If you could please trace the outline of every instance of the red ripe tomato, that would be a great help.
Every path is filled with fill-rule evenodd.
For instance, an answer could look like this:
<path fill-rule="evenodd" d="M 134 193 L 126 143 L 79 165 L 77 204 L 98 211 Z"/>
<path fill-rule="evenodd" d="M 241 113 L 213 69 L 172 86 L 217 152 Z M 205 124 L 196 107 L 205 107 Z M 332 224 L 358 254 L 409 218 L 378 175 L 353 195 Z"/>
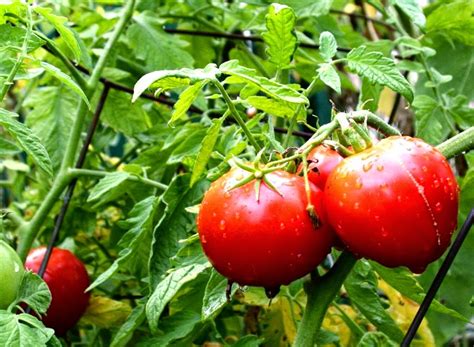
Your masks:
<path fill-rule="evenodd" d="M 322 192 L 315 186 L 311 184 L 311 201 L 322 224 L 316 230 L 306 209 L 307 203 L 303 178 L 284 171 L 275 171 L 265 176 L 282 195 L 261 182 L 259 201 L 256 201 L 255 180 L 240 187 L 229 189 L 250 174 L 239 168 L 235 168 L 214 182 L 204 197 L 197 220 L 199 235 L 205 253 L 215 268 L 232 282 L 236 282 L 241 285 L 264 286 L 268 293 L 276 293 L 280 285 L 289 283 L 313 270 L 327 255 L 335 236 L 329 228 L 322 202 Z"/>
<path fill-rule="evenodd" d="M 88 306 L 90 294 L 84 292 L 89 285 L 89 278 L 86 269 L 80 260 L 73 255 L 70 251 L 54 247 L 43 278 L 51 291 L 52 299 L 51 305 L 42 320 L 46 326 L 54 329 L 57 335 L 62 336 L 79 321 Z M 38 272 L 46 250 L 46 246 L 31 250 L 25 263 L 25 267 L 36 273 Z"/>
<path fill-rule="evenodd" d="M 309 166 L 310 170 L 308 170 L 308 179 L 318 187 L 322 190 L 324 189 L 328 176 L 343 159 L 343 157 L 335 150 L 325 145 L 319 145 L 312 150 L 308 155 L 307 160 L 313 162 Z M 302 171 L 302 166 L 301 164 L 298 171 Z"/>
<path fill-rule="evenodd" d="M 456 227 L 458 206 L 458 186 L 453 173 L 447 161 L 436 149 L 419 139 L 395 136 L 384 139 L 371 148 L 343 160 L 328 178 L 325 189 L 325 201 L 330 222 L 340 238 L 355 255 L 374 260 L 388 267 L 406 266 L 416 273 L 423 272 L 427 265 L 440 257 L 450 244 L 451 236 Z"/>

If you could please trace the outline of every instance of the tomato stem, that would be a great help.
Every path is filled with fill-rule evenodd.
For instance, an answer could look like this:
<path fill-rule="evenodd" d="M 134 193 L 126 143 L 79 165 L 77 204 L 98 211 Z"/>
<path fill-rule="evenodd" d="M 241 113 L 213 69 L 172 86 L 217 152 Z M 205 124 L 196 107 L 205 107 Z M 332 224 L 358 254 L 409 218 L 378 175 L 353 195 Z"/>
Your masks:
<path fill-rule="evenodd" d="M 357 261 L 351 253 L 346 251 L 341 254 L 331 270 L 322 277 L 316 276 L 312 276 L 311 281 L 306 283 L 305 288 L 307 295 L 307 302 L 301 323 L 299 327 L 294 345 L 296 347 L 314 347 L 316 338 L 320 331 L 323 319 L 329 306 L 339 291 L 344 281 L 351 271 Z"/>
<path fill-rule="evenodd" d="M 470 151 L 470 150 L 474 149 L 474 126 L 473 126 L 454 136 L 442 143 L 435 147 L 447 158 L 451 158 L 464 152 Z"/>

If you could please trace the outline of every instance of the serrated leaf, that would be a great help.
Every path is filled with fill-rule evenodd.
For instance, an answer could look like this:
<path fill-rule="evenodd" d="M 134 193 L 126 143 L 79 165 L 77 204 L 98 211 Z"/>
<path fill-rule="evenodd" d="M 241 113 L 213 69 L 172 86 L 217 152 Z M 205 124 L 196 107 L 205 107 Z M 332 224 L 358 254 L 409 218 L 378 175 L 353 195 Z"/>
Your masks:
<path fill-rule="evenodd" d="M 467 0 L 460 0 L 456 1 L 443 3 L 427 17 L 426 30 L 428 34 L 439 34 L 461 42 L 467 45 L 474 46 L 474 2 Z"/>
<path fill-rule="evenodd" d="M 89 194 L 87 201 L 92 202 L 96 201 L 104 197 L 108 193 L 112 190 L 116 188 L 123 182 L 127 180 L 130 174 L 123 172 L 114 172 L 108 174 L 97 183 L 92 189 Z"/>
<path fill-rule="evenodd" d="M 418 1 L 414 0 L 390 0 L 390 3 L 400 8 L 410 19 L 414 24 L 421 28 L 424 28 L 426 21 L 426 19 L 421 8 L 420 7 Z"/>
<path fill-rule="evenodd" d="M 330 32 L 326 31 L 320 34 L 319 41 L 319 52 L 326 62 L 331 62 L 332 59 L 335 55 L 337 51 L 337 43 L 335 37 Z"/>
<path fill-rule="evenodd" d="M 409 102 L 413 102 L 413 91 L 412 87 L 406 79 L 401 74 L 396 67 L 392 59 L 383 56 L 383 54 L 379 52 L 367 52 L 365 46 L 361 46 L 350 51 L 347 57 L 349 69 L 366 78 L 371 82 L 386 86 L 404 96 Z"/>
<path fill-rule="evenodd" d="M 184 284 L 193 280 L 203 271 L 212 266 L 208 263 L 204 264 L 192 264 L 175 270 L 161 281 L 155 288 L 146 305 L 146 313 L 149 324 L 152 331 L 156 331 L 161 314 L 168 303 Z"/>
<path fill-rule="evenodd" d="M 52 13 L 54 11 L 50 8 L 34 7 L 34 11 L 43 16 L 46 20 L 52 24 L 59 33 L 68 47 L 71 51 L 75 59 L 78 63 L 80 61 L 82 52 L 79 44 L 74 34 L 72 29 L 65 25 L 67 21 L 67 17 L 58 16 Z"/>
<path fill-rule="evenodd" d="M 48 86 L 34 89 L 25 101 L 24 105 L 30 109 L 26 118 L 26 123 L 41 140 L 44 144 L 51 158 L 54 170 L 59 169 L 69 138 L 69 132 L 73 125 L 75 112 L 78 101 L 76 96 L 64 87 L 60 86 Z"/>
<path fill-rule="evenodd" d="M 410 271 L 405 268 L 400 267 L 391 269 L 383 267 L 383 266 L 375 262 L 371 262 L 371 265 L 374 269 L 382 278 L 386 282 L 403 295 L 419 304 L 422 302 L 426 294 L 424 290 Z M 454 310 L 450 309 L 439 302 L 438 300 L 434 299 L 429 309 L 449 315 L 454 318 L 458 319 L 467 323 L 470 320 Z"/>
<path fill-rule="evenodd" d="M 174 35 L 170 35 L 164 32 L 162 28 L 162 23 L 156 22 L 156 15 L 148 10 L 133 17 L 134 22 L 127 30 L 127 35 L 128 41 L 136 57 L 144 61 L 147 70 L 161 70 L 174 69 L 182 67 L 192 67 L 194 62 L 193 58 L 185 49 L 188 43 Z"/>
<path fill-rule="evenodd" d="M 306 17 L 318 17 L 326 15 L 329 13 L 333 0 L 321 0 L 308 2 L 307 0 L 280 0 L 279 3 L 288 5 L 295 10 L 299 19 Z"/>
<path fill-rule="evenodd" d="M 340 94 L 341 92 L 341 82 L 338 74 L 334 67 L 330 64 L 326 63 L 320 65 L 317 71 L 318 72 L 318 76 L 324 84 L 325 84 L 330 87 L 338 93 Z"/>
<path fill-rule="evenodd" d="M 218 314 L 223 307 L 227 304 L 226 291 L 228 280 L 217 272 L 215 269 L 212 269 L 211 275 L 206 286 L 201 313 L 201 318 L 204 322 L 204 320 L 210 319 Z M 237 291 L 237 287 L 235 285 L 231 292 L 231 296 Z"/>
<path fill-rule="evenodd" d="M 54 330 L 47 328 L 35 317 L 29 314 L 15 314 L 4 311 L 0 311 L 0 346 L 17 347 L 26 347 L 37 346 L 39 347 L 46 346 L 48 341 L 52 339 L 54 335 Z"/>
<path fill-rule="evenodd" d="M 368 332 L 363 335 L 361 339 L 357 345 L 357 347 L 378 347 L 382 346 L 387 347 L 395 347 L 399 346 L 386 335 L 380 332 Z"/>
<path fill-rule="evenodd" d="M 362 85 L 360 91 L 358 103 L 358 109 L 360 109 L 364 104 L 363 108 L 370 111 L 374 113 L 377 111 L 380 97 L 383 87 L 377 84 L 372 83 L 367 78 L 362 78 Z"/>
<path fill-rule="evenodd" d="M 153 213 L 158 200 L 155 196 L 151 196 L 136 204 L 129 214 L 128 218 L 124 224 L 129 229 L 123 236 L 119 242 L 119 246 L 123 247 L 118 256 L 110 267 L 106 271 L 102 272 L 99 276 L 87 289 L 88 291 L 102 284 L 117 272 L 121 268 L 128 265 L 132 273 L 140 273 L 141 278 L 145 275 L 147 267 L 148 258 L 150 251 L 151 235 L 153 220 Z"/>
<path fill-rule="evenodd" d="M 382 332 L 386 334 L 393 340 L 398 342 L 402 340 L 403 334 L 394 321 L 382 305 L 381 300 L 377 292 L 377 279 L 369 263 L 365 261 L 359 261 L 344 283 L 344 285 L 352 302 L 363 315 Z"/>
<path fill-rule="evenodd" d="M 190 174 L 176 176 L 171 182 L 168 188 L 162 197 L 160 207 L 163 215 L 153 231 L 153 236 L 152 253 L 149 261 L 150 275 L 150 284 L 153 289 L 160 281 L 170 266 L 170 258 L 174 256 L 180 247 L 179 240 L 184 239 L 188 236 L 188 231 L 193 228 L 195 221 L 195 216 L 185 211 L 188 206 L 193 206 L 200 202 L 205 191 L 208 187 L 208 182 L 203 180 L 199 181 L 192 187 L 190 187 Z"/>
<path fill-rule="evenodd" d="M 264 42 L 268 45 L 266 52 L 269 57 L 269 61 L 276 65 L 277 69 L 282 69 L 288 66 L 291 62 L 297 47 L 297 39 L 294 28 L 296 21 L 296 17 L 293 9 L 284 5 L 276 4 L 269 5 L 268 13 L 265 18 L 267 31 L 262 35 Z"/>
<path fill-rule="evenodd" d="M 163 347 L 170 346 L 174 346 L 176 340 L 176 344 L 180 344 L 180 340 L 189 335 L 200 321 L 200 317 L 198 313 L 190 310 L 182 310 L 170 316 L 163 318 L 160 323 L 160 330 L 164 334 L 147 340 L 147 344 L 151 346 L 158 346 Z"/>
<path fill-rule="evenodd" d="M 185 68 L 177 70 L 154 71 L 143 76 L 137 81 L 134 87 L 134 93 L 132 98 L 132 102 L 136 101 L 137 99 L 147 88 L 152 87 L 163 91 L 187 86 L 190 84 L 205 80 L 211 80 L 216 78 L 220 73 L 215 64 L 209 64 L 203 69 L 191 69 Z"/>
<path fill-rule="evenodd" d="M 171 126 L 179 119 L 183 117 L 191 106 L 205 85 L 207 81 L 200 81 L 188 87 L 180 94 L 179 98 L 175 104 L 174 103 L 173 112 L 171 118 L 168 124 Z"/>
<path fill-rule="evenodd" d="M 442 106 L 434 99 L 426 95 L 417 95 L 413 103 L 413 107 L 415 110 L 416 121 L 415 125 L 416 131 L 416 135 L 432 145 L 436 145 L 442 142 L 449 135 L 450 129 L 442 113 Z"/>
<path fill-rule="evenodd" d="M 298 107 L 298 105 L 280 100 L 270 98 L 262 96 L 249 96 L 246 100 L 250 105 L 258 109 L 274 116 L 281 117 L 289 119 L 294 115 Z M 298 121 L 305 120 L 306 116 L 306 111 L 303 106 L 300 110 L 301 110 L 297 116 Z"/>
<path fill-rule="evenodd" d="M 79 85 L 77 85 L 73 79 L 68 75 L 63 72 L 58 68 L 48 63 L 44 62 L 40 62 L 40 65 L 48 72 L 54 77 L 56 78 L 67 86 L 73 91 L 80 96 L 90 109 L 90 104 L 88 99 L 84 92 Z"/>
<path fill-rule="evenodd" d="M 140 304 L 134 308 L 128 318 L 126 322 L 123 324 L 115 335 L 111 343 L 111 347 L 122 347 L 126 346 L 132 337 L 134 332 L 144 321 L 146 317 L 145 312 L 145 305 Z"/>
<path fill-rule="evenodd" d="M 18 115 L 3 109 L 0 109 L 0 124 L 16 141 L 19 145 L 31 158 L 39 167 L 51 177 L 53 172 L 50 158 L 45 148 L 38 137 L 32 133 L 32 131 L 22 123 L 18 122 L 14 117 L 18 117 Z"/>
<path fill-rule="evenodd" d="M 10 306 L 15 306 L 21 303 L 25 303 L 34 311 L 39 314 L 42 314 L 46 312 L 50 304 L 51 300 L 51 293 L 47 285 L 39 276 L 34 273 L 30 271 L 26 271 L 23 276 L 17 296 L 15 300 Z"/>
<path fill-rule="evenodd" d="M 273 98 L 283 100 L 292 103 L 297 103 L 308 104 L 309 102 L 306 97 L 294 89 L 286 85 L 283 85 L 261 76 L 257 75 L 255 70 L 240 66 L 237 60 L 231 60 L 224 63 L 219 66 L 220 71 L 231 76 L 225 80 L 225 83 L 232 84 L 248 83 L 256 87 L 261 91 Z"/>
<path fill-rule="evenodd" d="M 120 327 L 131 313 L 132 309 L 128 303 L 121 301 L 117 301 L 104 296 L 91 296 L 87 309 L 81 319 L 84 323 L 93 325 L 99 328 L 107 329 Z"/>
<path fill-rule="evenodd" d="M 0 158 L 3 158 L 12 156 L 22 151 L 12 142 L 2 137 L 0 137 Z"/>
<path fill-rule="evenodd" d="M 209 127 L 203 140 L 200 146 L 200 148 L 193 167 L 190 183 L 190 186 L 192 186 L 200 179 L 203 174 L 205 170 L 218 139 L 220 130 L 224 121 L 226 117 L 224 116 L 219 119 L 213 120 L 213 124 Z"/>

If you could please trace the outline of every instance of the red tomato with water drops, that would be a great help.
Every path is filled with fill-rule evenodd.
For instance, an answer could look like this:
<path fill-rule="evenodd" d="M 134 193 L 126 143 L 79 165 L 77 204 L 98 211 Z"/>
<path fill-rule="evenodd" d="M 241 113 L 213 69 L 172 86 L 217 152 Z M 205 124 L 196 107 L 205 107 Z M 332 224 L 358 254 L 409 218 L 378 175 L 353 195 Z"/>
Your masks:
<path fill-rule="evenodd" d="M 203 199 L 197 221 L 198 230 L 203 249 L 210 261 L 219 273 L 228 278 L 230 282 L 236 282 L 241 285 L 263 286 L 271 293 L 277 292 L 280 285 L 285 285 L 307 274 L 323 261 L 329 251 L 334 239 L 334 235 L 327 222 L 322 193 L 317 187 L 311 184 L 311 202 L 314 206 L 320 221 L 320 227 L 315 228 L 307 210 L 307 200 L 305 190 L 304 179 L 294 174 L 279 170 L 265 176 L 274 186 L 278 192 L 269 187 L 262 181 L 260 188 L 259 200 L 256 199 L 255 180 L 237 188 L 231 189 L 235 184 L 251 174 L 239 168 L 234 168 L 213 183 Z"/>
<path fill-rule="evenodd" d="M 356 255 L 374 260 L 388 267 L 407 266 L 414 272 L 421 274 L 429 263 L 439 258 L 449 246 L 452 234 L 456 228 L 457 220 L 459 188 L 448 162 L 438 150 L 419 139 L 397 136 L 384 139 L 371 148 L 343 160 L 329 177 L 325 187 L 325 201 L 330 223 L 347 248 Z"/>
<path fill-rule="evenodd" d="M 90 294 L 84 292 L 89 285 L 89 278 L 85 267 L 82 262 L 69 251 L 54 247 L 43 278 L 51 291 L 52 299 L 51 305 L 42 320 L 46 326 L 54 329 L 57 335 L 62 336 L 79 321 L 88 306 Z M 36 273 L 38 272 L 46 251 L 46 247 L 41 247 L 30 251 L 24 266 Z"/>
<path fill-rule="evenodd" d="M 328 176 L 343 159 L 343 158 L 337 151 L 330 147 L 325 145 L 320 145 L 311 150 L 308 155 L 307 160 L 312 162 L 310 164 L 309 162 L 308 179 L 322 190 L 324 189 Z M 301 164 L 298 171 L 302 171 L 302 166 Z"/>

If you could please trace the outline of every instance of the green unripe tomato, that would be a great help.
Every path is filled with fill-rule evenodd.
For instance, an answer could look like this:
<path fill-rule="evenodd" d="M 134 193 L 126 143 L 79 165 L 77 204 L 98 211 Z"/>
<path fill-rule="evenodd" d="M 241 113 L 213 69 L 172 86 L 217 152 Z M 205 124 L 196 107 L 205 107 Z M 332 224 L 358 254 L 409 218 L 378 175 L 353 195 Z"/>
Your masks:
<path fill-rule="evenodd" d="M 24 272 L 24 268 L 20 258 L 13 248 L 3 241 L 0 241 L 0 309 L 7 309 L 16 297 Z"/>

